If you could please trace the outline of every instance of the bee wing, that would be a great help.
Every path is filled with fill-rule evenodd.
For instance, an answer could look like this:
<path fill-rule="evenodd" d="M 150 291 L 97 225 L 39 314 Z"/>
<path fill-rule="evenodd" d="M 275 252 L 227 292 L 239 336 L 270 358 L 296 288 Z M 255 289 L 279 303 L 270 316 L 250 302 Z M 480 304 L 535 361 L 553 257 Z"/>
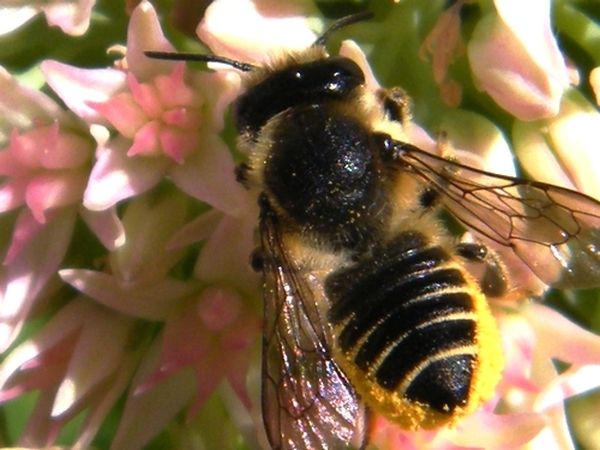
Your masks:
<path fill-rule="evenodd" d="M 263 358 L 263 388 L 262 398 L 263 418 L 268 438 L 273 448 L 294 450 L 309 449 L 351 449 L 355 442 L 361 445 L 365 419 L 364 412 L 351 385 L 331 356 L 331 334 L 328 329 L 326 311 L 321 308 L 307 277 L 296 271 L 283 243 L 275 214 L 271 211 L 262 211 L 260 231 L 264 256 L 263 267 L 265 279 Z"/>
<path fill-rule="evenodd" d="M 412 145 L 395 141 L 394 146 L 394 157 L 405 169 L 413 172 L 439 193 L 447 210 L 466 227 L 504 246 L 510 247 L 519 258 L 543 281 L 552 286 L 563 288 L 584 288 L 600 286 L 600 202 L 586 195 L 564 188 L 544 183 L 490 173 L 466 166 L 426 152 Z"/>

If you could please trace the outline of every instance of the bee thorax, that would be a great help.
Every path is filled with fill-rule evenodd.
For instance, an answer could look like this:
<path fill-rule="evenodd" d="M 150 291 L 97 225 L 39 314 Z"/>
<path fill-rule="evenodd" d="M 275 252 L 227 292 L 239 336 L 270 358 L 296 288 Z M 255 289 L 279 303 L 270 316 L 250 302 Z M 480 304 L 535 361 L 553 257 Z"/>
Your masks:
<path fill-rule="evenodd" d="M 293 222 L 321 235 L 335 244 L 351 247 L 365 239 L 377 226 L 385 212 L 385 201 L 382 187 L 383 179 L 378 167 L 368 129 L 350 114 L 346 114 L 330 102 L 326 102 L 291 109 L 282 114 L 279 119 L 285 126 L 280 127 L 281 134 L 276 131 L 271 139 L 273 143 L 267 157 L 264 173 L 265 183 L 273 197 Z"/>

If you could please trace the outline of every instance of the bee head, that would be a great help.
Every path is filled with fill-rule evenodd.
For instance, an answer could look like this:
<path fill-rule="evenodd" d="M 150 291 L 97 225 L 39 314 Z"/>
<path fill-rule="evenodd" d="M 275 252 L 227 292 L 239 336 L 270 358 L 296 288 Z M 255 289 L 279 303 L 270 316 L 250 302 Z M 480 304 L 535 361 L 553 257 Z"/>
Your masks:
<path fill-rule="evenodd" d="M 324 49 L 327 41 L 333 33 L 351 24 L 371 18 L 373 14 L 369 11 L 343 17 L 332 23 L 315 41 L 308 49 L 303 52 L 288 55 L 272 67 L 261 67 L 248 63 L 210 54 L 173 53 L 146 51 L 145 56 L 158 59 L 210 62 L 216 62 L 226 64 L 249 75 L 245 80 L 246 92 L 237 99 L 233 108 L 234 122 L 239 133 L 253 142 L 263 126 L 273 117 L 286 109 L 300 105 L 323 101 L 329 99 L 344 100 L 352 90 L 365 82 L 364 74 L 357 64 L 345 57 L 329 57 Z"/>

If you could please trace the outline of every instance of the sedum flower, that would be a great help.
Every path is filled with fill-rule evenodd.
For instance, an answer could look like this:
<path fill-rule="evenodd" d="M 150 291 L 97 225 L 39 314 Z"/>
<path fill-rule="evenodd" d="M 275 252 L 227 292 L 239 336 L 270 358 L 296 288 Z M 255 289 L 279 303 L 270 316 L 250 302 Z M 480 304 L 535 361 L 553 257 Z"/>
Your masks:
<path fill-rule="evenodd" d="M 480 90 L 485 92 L 502 108 L 512 115 L 522 120 L 534 120 L 555 115 L 558 111 L 562 95 L 569 83 L 569 72 L 552 31 L 550 20 L 551 0 L 535 0 L 524 3 L 507 0 L 482 1 L 458 1 L 442 14 L 424 42 L 420 52 L 432 54 L 434 79 L 441 89 L 441 95 L 447 105 L 456 106 L 461 102 L 462 88 L 448 73 L 448 68 L 457 57 L 461 56 L 465 46 L 460 33 L 461 10 L 466 3 L 477 3 L 481 7 L 482 15 L 477 22 L 466 45 L 469 66 L 476 86 Z"/>
<path fill-rule="evenodd" d="M 495 0 L 495 11 L 489 13 L 482 18 L 476 27 L 467 48 L 471 69 L 479 87 L 491 96 L 496 103 L 516 117 L 523 120 L 531 120 L 555 115 L 558 111 L 562 94 L 569 82 L 567 69 L 562 55 L 552 32 L 550 20 L 550 0 L 534 0 L 526 3 L 501 0 Z M 530 20 L 533 16 L 537 20 Z"/>
<path fill-rule="evenodd" d="M 92 156 L 92 142 L 82 136 L 66 131 L 61 131 L 57 121 L 49 125 L 37 127 L 20 133 L 15 128 L 11 134 L 8 147 L 0 151 L 0 173 L 8 179 L 2 187 L 0 195 L 5 201 L 0 207 L 2 213 L 25 204 L 36 221 L 42 224 L 47 221 L 47 215 L 53 210 L 78 203 L 82 196 L 87 180 L 87 168 Z"/>
<path fill-rule="evenodd" d="M 12 229 L 11 236 L 4 250 L 3 266 L 0 270 L 0 290 L 2 294 L 0 301 L 0 348 L 5 349 L 12 343 L 21 329 L 32 308 L 37 296 L 57 269 L 69 245 L 79 203 L 82 197 L 93 154 L 93 141 L 84 128 L 47 96 L 23 85 L 1 68 L 0 74 L 0 138 L 0 173 L 3 179 L 0 188 L 0 211 L 4 213 L 15 210 L 16 214 L 15 224 L 7 222 L 6 213 L 2 219 L 7 229 Z M 90 222 L 106 224 L 109 213 L 101 216 L 88 217 Z M 105 235 L 110 233 L 108 226 Z"/>
<path fill-rule="evenodd" d="M 86 417 L 80 431 L 78 439 L 73 448 L 78 449 L 88 448 L 90 442 L 108 412 L 125 390 L 136 359 L 135 353 L 129 350 L 129 342 L 134 339 L 134 324 L 131 319 L 93 303 L 82 296 L 73 299 L 53 316 L 38 333 L 16 347 L 0 366 L 0 403 L 4 403 L 16 397 L 35 390 L 41 392 L 20 439 L 20 445 L 32 448 L 52 445 L 64 425 L 79 413 L 85 412 Z"/>
<path fill-rule="evenodd" d="M 256 295 L 256 278 L 247 265 L 240 271 L 240 261 L 246 261 L 252 247 L 253 221 L 210 212 L 182 228 L 189 200 L 177 194 L 167 194 L 157 199 L 141 196 L 129 203 L 123 218 L 127 239 L 124 245 L 109 255 L 110 273 L 80 269 L 64 269 L 59 272 L 64 280 L 97 302 L 139 323 L 149 321 L 161 324 L 161 331 L 154 340 L 140 348 L 141 360 L 133 379 L 122 418 L 113 443 L 115 449 L 139 448 L 164 428 L 181 411 L 186 409 L 186 420 L 191 421 L 214 392 L 226 380 L 247 409 L 252 408 L 246 389 L 246 374 L 259 331 L 259 322 L 256 308 L 250 306 L 247 299 Z M 184 281 L 170 275 L 188 245 L 195 240 L 206 240 L 198 258 L 193 278 Z M 151 404 L 156 411 L 150 419 L 146 414 Z"/>
<path fill-rule="evenodd" d="M 97 149 L 97 161 L 92 169 L 84 195 L 84 205 L 91 210 L 103 210 L 113 206 L 118 202 L 150 190 L 166 175 L 185 192 L 217 208 L 233 212 L 240 208 L 237 194 L 241 189 L 233 178 L 234 165 L 229 150 L 217 134 L 224 126 L 224 110 L 237 93 L 236 77 L 226 73 L 190 72 L 181 64 L 152 60 L 143 54 L 143 50 L 167 51 L 173 49 L 162 33 L 155 11 L 148 2 L 142 2 L 132 13 L 128 34 L 127 52 L 123 65 L 127 69 L 80 69 L 54 61 L 46 61 L 42 66 L 49 83 L 69 108 L 86 121 L 114 128 L 118 134 Z M 228 176 L 230 183 L 222 193 L 213 190 L 225 184 L 210 182 Z"/>
<path fill-rule="evenodd" d="M 185 69 L 183 64 L 176 64 L 171 74 L 157 76 L 148 83 L 140 83 L 132 73 L 127 74 L 128 91 L 114 96 L 104 103 L 90 104 L 108 120 L 121 136 L 132 140 L 133 144 L 127 152 L 127 156 L 155 156 L 163 154 L 180 165 L 199 145 L 199 136 L 196 129 L 200 122 L 202 102 L 191 88 L 186 85 L 183 78 Z"/>

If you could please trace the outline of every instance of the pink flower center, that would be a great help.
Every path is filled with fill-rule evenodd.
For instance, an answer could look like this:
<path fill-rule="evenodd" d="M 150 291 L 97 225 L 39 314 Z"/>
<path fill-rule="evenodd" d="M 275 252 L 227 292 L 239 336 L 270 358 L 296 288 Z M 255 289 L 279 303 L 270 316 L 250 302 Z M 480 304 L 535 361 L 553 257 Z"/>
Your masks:
<path fill-rule="evenodd" d="M 158 76 L 147 82 L 140 83 L 131 72 L 126 79 L 130 91 L 120 93 L 105 103 L 93 105 L 121 134 L 134 141 L 128 151 L 128 156 L 166 156 L 178 163 L 182 163 L 188 155 L 197 148 L 199 141 L 199 129 L 202 122 L 202 98 L 184 82 L 185 65 L 177 64 L 171 74 Z"/>
<path fill-rule="evenodd" d="M 223 288 L 212 287 L 205 290 L 198 304 L 198 313 L 205 327 L 210 330 L 216 332 L 220 331 L 230 325 L 238 318 L 242 305 L 242 301 L 239 295 L 235 291 Z"/>
<path fill-rule="evenodd" d="M 61 129 L 56 121 L 50 125 L 44 125 L 19 133 L 16 129 L 12 132 L 9 146 L 0 152 L 0 175 L 6 177 L 0 189 L 0 211 L 6 211 L 26 203 L 38 223 L 45 223 L 47 210 L 76 203 L 81 199 L 88 177 L 88 164 L 93 154 L 93 145 L 91 141 L 82 136 Z"/>

